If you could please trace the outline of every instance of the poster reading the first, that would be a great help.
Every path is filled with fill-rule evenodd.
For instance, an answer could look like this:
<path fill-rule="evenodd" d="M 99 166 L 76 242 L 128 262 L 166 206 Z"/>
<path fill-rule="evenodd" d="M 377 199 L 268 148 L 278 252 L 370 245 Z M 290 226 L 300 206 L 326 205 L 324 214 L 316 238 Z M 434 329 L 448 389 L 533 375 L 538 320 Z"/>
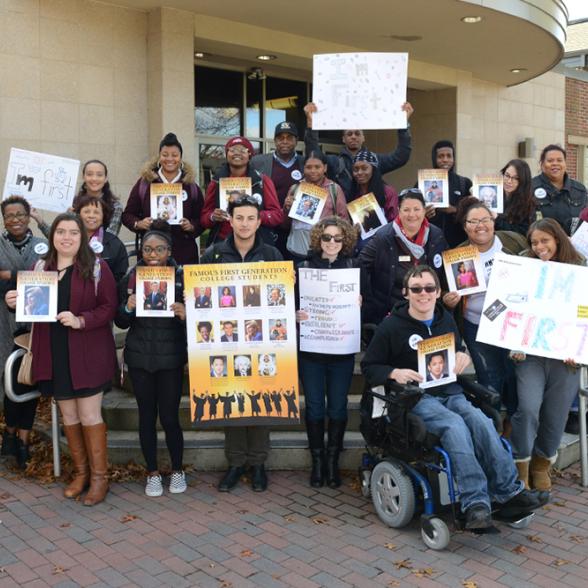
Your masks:
<path fill-rule="evenodd" d="M 76 184 L 80 162 L 76 160 L 49 154 L 35 152 L 12 148 L 10 154 L 3 193 L 3 200 L 12 195 L 19 195 L 27 199 L 31 206 L 38 209 L 60 213 L 65 212 L 71 207 L 76 191 Z"/>
<path fill-rule="evenodd" d="M 186 316 L 188 344 L 191 415 L 193 425 L 199 428 L 237 425 L 243 426 L 299 423 L 299 401 L 294 294 L 294 275 L 292 262 L 265 262 L 258 263 L 194 265 L 184 267 Z"/>
<path fill-rule="evenodd" d="M 402 107 L 406 100 L 408 53 L 344 53 L 315 55 L 313 59 L 313 100 L 317 107 L 317 111 L 313 116 L 313 130 L 371 129 L 398 129 L 407 127 L 407 117 Z"/>

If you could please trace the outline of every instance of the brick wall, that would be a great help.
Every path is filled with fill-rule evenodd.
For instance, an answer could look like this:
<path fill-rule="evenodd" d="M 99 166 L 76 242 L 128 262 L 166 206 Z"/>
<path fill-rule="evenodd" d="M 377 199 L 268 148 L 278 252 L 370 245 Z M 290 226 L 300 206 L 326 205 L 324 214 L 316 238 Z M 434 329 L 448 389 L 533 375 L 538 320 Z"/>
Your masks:
<path fill-rule="evenodd" d="M 577 146 L 567 143 L 567 136 L 574 135 L 588 137 L 588 83 L 577 79 L 566 78 L 566 97 L 565 120 L 565 127 L 567 158 L 567 171 L 572 178 L 576 178 L 578 173 Z"/>

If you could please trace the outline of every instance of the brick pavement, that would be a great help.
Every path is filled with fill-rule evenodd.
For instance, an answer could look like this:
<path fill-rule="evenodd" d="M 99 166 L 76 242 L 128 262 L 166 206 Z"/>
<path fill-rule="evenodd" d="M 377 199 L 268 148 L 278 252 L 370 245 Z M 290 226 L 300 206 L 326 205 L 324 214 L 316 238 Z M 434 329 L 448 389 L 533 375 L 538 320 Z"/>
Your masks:
<path fill-rule="evenodd" d="M 306 472 L 271 472 L 270 491 L 257 495 L 243 484 L 230 495 L 216 492 L 217 474 L 191 473 L 188 493 L 147 500 L 139 483 L 115 484 L 106 502 L 92 509 L 61 498 L 62 485 L 41 486 L 32 481 L 17 479 L 0 465 L 0 587 L 24 586 L 28 588 L 90 586 L 96 587 L 155 586 L 219 588 L 278 587 L 312 588 L 317 587 L 437 586 L 464 587 L 585 586 L 588 575 L 588 493 L 578 485 L 578 467 L 570 468 L 557 482 L 551 506 L 537 515 L 528 530 L 516 530 L 503 526 L 499 535 L 476 536 L 468 533 L 454 533 L 448 550 L 438 553 L 424 548 L 417 523 L 401 530 L 385 528 L 374 513 L 370 501 L 360 496 L 350 477 L 339 491 L 308 488 Z"/>

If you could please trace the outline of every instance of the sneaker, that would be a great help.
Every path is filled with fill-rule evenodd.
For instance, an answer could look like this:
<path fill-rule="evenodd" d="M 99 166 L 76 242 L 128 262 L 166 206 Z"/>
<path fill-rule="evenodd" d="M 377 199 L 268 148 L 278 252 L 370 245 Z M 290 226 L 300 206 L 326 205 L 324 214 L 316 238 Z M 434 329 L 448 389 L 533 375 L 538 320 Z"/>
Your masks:
<path fill-rule="evenodd" d="M 465 528 L 469 530 L 473 530 L 486 529 L 492 527 L 492 522 L 490 509 L 484 504 L 474 504 L 467 509 L 465 514 L 466 514 Z"/>
<path fill-rule="evenodd" d="M 170 478 L 169 491 L 170 493 L 177 494 L 185 492 L 187 488 L 187 485 L 184 471 L 179 472 L 173 472 Z"/>
<path fill-rule="evenodd" d="M 162 478 L 160 474 L 157 474 L 152 476 L 148 475 L 146 484 L 145 489 L 145 494 L 150 497 L 157 497 L 162 495 L 163 491 Z"/>

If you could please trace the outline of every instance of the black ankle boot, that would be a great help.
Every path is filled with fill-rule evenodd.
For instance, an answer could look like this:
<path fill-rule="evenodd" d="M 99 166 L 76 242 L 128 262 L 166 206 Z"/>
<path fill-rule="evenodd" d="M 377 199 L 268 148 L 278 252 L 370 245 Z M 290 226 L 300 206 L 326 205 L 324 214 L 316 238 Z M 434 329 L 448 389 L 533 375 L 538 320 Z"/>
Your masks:
<path fill-rule="evenodd" d="M 30 459 L 29 446 L 24 444 L 21 439 L 17 439 L 16 459 L 18 467 L 23 470 L 27 468 L 27 463 Z"/>
<path fill-rule="evenodd" d="M 325 455 L 324 448 L 324 421 L 307 421 L 306 422 L 307 433 L 312 461 L 310 480 L 310 485 L 316 488 L 324 486 Z"/>
<path fill-rule="evenodd" d="M 338 461 L 340 452 L 343 445 L 343 439 L 346 427 L 346 421 L 329 420 L 328 431 L 328 438 L 326 458 L 326 473 L 327 485 L 331 488 L 337 488 L 341 485 L 341 481 Z"/>
<path fill-rule="evenodd" d="M 10 433 L 5 430 L 2 437 L 2 446 L 0 452 L 0 456 L 12 456 L 16 457 L 17 453 L 17 438 L 16 433 Z"/>

